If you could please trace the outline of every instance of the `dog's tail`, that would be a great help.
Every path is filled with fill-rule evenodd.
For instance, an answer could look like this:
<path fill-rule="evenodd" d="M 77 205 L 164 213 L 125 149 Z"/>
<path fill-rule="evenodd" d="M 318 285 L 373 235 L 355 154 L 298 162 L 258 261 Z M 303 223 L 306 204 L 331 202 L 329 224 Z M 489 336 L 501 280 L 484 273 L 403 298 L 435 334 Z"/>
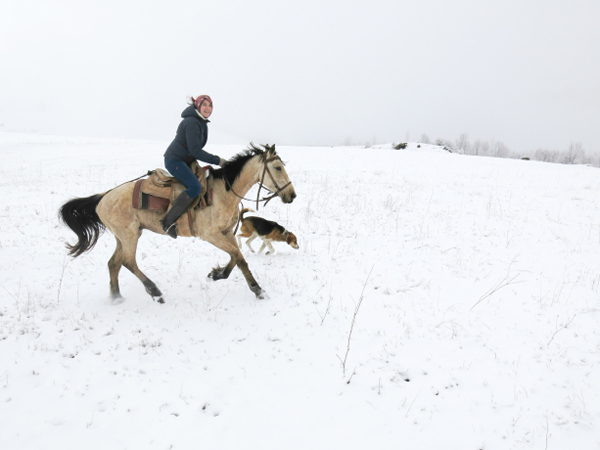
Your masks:
<path fill-rule="evenodd" d="M 253 212 L 255 211 L 249 208 L 243 208 L 240 212 L 239 216 L 239 220 L 240 222 L 243 221 L 244 217 L 243 217 L 246 212 Z"/>

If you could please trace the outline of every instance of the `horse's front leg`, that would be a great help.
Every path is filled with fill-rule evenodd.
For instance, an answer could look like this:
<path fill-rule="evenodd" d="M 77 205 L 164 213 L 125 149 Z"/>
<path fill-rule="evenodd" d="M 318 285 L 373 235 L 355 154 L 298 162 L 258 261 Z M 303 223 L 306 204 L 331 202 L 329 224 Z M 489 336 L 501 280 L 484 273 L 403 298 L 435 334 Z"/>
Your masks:
<path fill-rule="evenodd" d="M 212 271 L 207 276 L 215 281 L 228 278 L 231 272 L 236 265 L 237 264 L 232 255 L 228 264 L 224 267 L 218 266 L 212 269 Z"/>
<path fill-rule="evenodd" d="M 250 288 L 255 294 L 258 299 L 263 299 L 267 298 L 267 294 L 258 284 L 252 274 L 245 259 L 240 252 L 240 259 L 237 264 L 240 269 L 244 275 L 248 284 Z"/>
<path fill-rule="evenodd" d="M 266 297 L 266 294 L 259 285 L 250 271 L 248 265 L 241 252 L 232 233 L 226 235 L 220 234 L 211 238 L 209 242 L 229 254 L 231 258 L 228 264 L 224 267 L 219 267 L 215 268 L 209 273 L 208 277 L 216 281 L 217 280 L 228 278 L 231 272 L 236 265 L 240 268 L 250 288 L 257 298 L 262 299 Z"/>
<path fill-rule="evenodd" d="M 239 248 L 234 237 L 234 247 L 231 246 L 231 240 L 227 237 L 229 236 L 219 233 L 214 236 L 211 236 L 210 242 L 218 248 L 226 252 L 230 255 L 230 260 L 225 267 L 218 266 L 211 271 L 208 275 L 208 277 L 216 281 L 216 280 L 227 279 L 237 264 L 240 255 Z"/>

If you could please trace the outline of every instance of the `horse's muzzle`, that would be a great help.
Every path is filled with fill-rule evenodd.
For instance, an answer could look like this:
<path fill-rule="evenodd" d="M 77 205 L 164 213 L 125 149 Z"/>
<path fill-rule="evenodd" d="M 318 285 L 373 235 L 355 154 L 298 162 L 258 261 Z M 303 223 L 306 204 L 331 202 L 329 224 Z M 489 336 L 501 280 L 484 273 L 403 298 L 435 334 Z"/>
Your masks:
<path fill-rule="evenodd" d="M 283 203 L 292 203 L 293 201 L 296 197 L 296 193 L 293 191 L 290 193 L 282 193 L 281 198 Z"/>

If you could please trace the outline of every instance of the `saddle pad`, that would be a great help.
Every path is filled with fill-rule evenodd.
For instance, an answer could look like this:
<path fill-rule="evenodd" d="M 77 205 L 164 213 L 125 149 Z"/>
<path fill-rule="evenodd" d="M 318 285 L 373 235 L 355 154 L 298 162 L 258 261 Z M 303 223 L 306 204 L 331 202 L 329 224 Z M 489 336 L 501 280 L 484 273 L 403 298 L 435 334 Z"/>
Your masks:
<path fill-rule="evenodd" d="M 145 180 L 138 180 L 134 186 L 134 191 L 132 197 L 132 204 L 133 208 L 138 209 L 146 209 L 150 210 L 166 212 L 168 208 L 170 203 L 169 199 L 162 198 L 147 194 L 142 191 L 142 185 Z"/>

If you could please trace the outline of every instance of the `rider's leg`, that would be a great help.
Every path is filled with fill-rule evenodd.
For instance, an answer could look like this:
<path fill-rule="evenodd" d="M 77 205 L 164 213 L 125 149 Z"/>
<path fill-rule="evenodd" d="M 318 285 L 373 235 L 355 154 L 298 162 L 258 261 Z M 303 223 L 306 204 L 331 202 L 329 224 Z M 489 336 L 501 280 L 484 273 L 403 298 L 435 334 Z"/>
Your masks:
<path fill-rule="evenodd" d="M 185 162 L 171 159 L 165 157 L 165 166 L 170 173 L 180 181 L 187 188 L 175 200 L 169 211 L 161 221 L 163 230 L 173 238 L 177 237 L 176 227 L 175 223 L 188 207 L 201 192 L 201 185 L 199 181 Z"/>

